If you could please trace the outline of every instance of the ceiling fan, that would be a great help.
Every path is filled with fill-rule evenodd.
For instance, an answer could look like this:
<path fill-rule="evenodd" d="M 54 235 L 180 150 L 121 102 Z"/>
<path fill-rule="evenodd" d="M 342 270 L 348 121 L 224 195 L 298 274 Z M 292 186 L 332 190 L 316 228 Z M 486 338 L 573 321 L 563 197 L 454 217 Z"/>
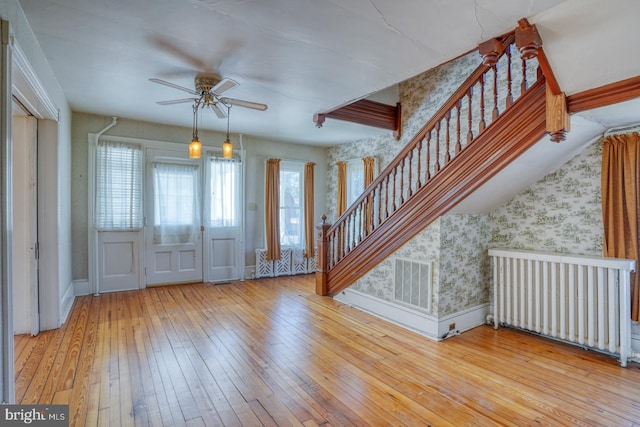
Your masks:
<path fill-rule="evenodd" d="M 219 118 L 223 118 L 227 117 L 227 113 L 220 106 L 224 107 L 228 110 L 231 106 L 238 106 L 263 111 L 267 110 L 267 105 L 265 104 L 220 96 L 224 93 L 239 85 L 232 79 L 226 78 L 222 78 L 216 74 L 210 73 L 198 73 L 194 79 L 195 89 L 192 89 L 163 80 L 155 78 L 149 78 L 150 81 L 186 92 L 194 96 L 193 97 L 157 102 L 160 105 L 169 105 L 183 103 L 194 103 L 194 109 L 210 107 Z"/>

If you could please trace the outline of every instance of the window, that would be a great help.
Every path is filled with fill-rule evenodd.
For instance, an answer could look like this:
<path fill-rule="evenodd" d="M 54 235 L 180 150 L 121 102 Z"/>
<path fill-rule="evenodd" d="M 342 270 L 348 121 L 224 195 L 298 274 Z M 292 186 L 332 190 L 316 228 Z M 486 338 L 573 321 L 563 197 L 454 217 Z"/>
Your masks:
<path fill-rule="evenodd" d="M 304 164 L 300 162 L 282 161 L 280 164 L 280 209 L 280 242 L 282 246 L 295 247 L 304 247 L 304 224 L 303 201 L 303 193 L 304 185 L 303 181 L 304 173 Z"/>
<path fill-rule="evenodd" d="M 154 233 L 154 244 L 175 244 L 194 243 L 198 236 L 200 225 L 199 186 L 199 170 L 198 165 L 169 163 L 153 163 L 154 213 L 153 217 Z"/>
<path fill-rule="evenodd" d="M 209 183 L 210 191 L 208 203 L 209 205 L 209 226 L 216 227 L 238 227 L 240 218 L 239 217 L 240 209 L 238 196 L 239 192 L 241 165 L 239 159 L 226 159 L 218 157 L 208 157 L 209 170 Z"/>
<path fill-rule="evenodd" d="M 142 227 L 142 147 L 105 139 L 100 139 L 96 148 L 96 174 L 95 223 L 98 230 L 103 231 L 138 230 Z"/>
<path fill-rule="evenodd" d="M 347 182 L 346 186 L 347 190 L 347 207 L 351 206 L 355 201 L 364 191 L 364 164 L 362 159 L 354 159 L 347 162 Z"/>

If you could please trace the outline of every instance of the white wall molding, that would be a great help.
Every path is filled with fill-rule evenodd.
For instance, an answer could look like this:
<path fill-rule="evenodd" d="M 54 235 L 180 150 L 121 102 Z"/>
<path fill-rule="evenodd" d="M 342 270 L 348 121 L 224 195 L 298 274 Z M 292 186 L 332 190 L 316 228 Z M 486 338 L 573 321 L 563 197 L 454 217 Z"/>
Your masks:
<path fill-rule="evenodd" d="M 26 56 L 20 45 L 16 42 L 13 49 L 13 57 L 14 73 L 12 81 L 12 89 L 17 99 L 38 119 L 50 119 L 55 121 L 59 121 L 59 110 L 51 100 Z"/>
<path fill-rule="evenodd" d="M 434 340 L 439 341 L 449 334 L 449 325 L 455 323 L 455 332 L 457 333 L 465 331 L 485 323 L 485 319 L 490 307 L 489 303 L 481 304 L 441 318 L 437 318 L 421 311 L 412 309 L 406 306 L 380 299 L 367 294 L 350 289 L 346 289 L 333 299 L 362 310 Z"/>
<path fill-rule="evenodd" d="M 88 295 L 92 293 L 90 288 L 89 285 L 88 279 L 80 279 L 78 280 L 74 280 L 73 283 L 73 290 L 74 296 L 81 296 Z"/>
<path fill-rule="evenodd" d="M 61 325 L 65 323 L 67 319 L 73 305 L 75 299 L 73 282 L 71 282 L 66 288 L 65 292 L 61 299 L 60 307 L 60 311 L 61 315 L 59 323 Z"/>

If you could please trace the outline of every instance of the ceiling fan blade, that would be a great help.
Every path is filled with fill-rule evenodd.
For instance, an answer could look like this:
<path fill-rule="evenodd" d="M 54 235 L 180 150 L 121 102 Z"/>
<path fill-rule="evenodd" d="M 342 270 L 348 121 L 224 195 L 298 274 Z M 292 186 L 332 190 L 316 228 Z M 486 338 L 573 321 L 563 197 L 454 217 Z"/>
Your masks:
<path fill-rule="evenodd" d="M 211 90 L 211 92 L 215 93 L 217 95 L 221 95 L 222 93 L 234 88 L 238 85 L 238 83 L 231 79 L 227 78 L 224 78 L 214 86 Z"/>
<path fill-rule="evenodd" d="M 217 116 L 218 118 L 222 119 L 226 117 L 226 113 L 222 110 L 215 104 L 214 104 L 210 106 L 214 112 Z"/>
<path fill-rule="evenodd" d="M 268 106 L 264 104 L 232 98 L 219 98 L 222 102 L 227 104 L 239 106 L 252 109 L 263 111 L 267 110 Z"/>
<path fill-rule="evenodd" d="M 183 98 L 185 99 L 180 99 L 164 101 L 160 101 L 156 102 L 157 104 L 162 105 L 168 105 L 184 103 L 197 101 L 197 98 Z"/>
<path fill-rule="evenodd" d="M 192 89 L 187 88 L 167 81 L 155 78 L 148 79 L 152 82 L 156 83 L 170 87 L 190 93 L 194 95 L 200 95 L 199 93 Z"/>

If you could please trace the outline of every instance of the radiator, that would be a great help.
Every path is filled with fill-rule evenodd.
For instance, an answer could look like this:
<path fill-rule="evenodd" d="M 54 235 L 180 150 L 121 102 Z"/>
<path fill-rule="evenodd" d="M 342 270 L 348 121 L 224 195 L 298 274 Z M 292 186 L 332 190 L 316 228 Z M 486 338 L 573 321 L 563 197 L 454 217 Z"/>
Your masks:
<path fill-rule="evenodd" d="M 281 248 L 281 260 L 272 261 L 266 259 L 266 249 L 256 249 L 256 278 L 273 277 L 290 275 L 314 273 L 316 270 L 316 262 L 315 258 L 303 258 L 301 249 Z"/>
<path fill-rule="evenodd" d="M 619 356 L 621 365 L 626 366 L 631 353 L 630 274 L 636 268 L 633 260 L 535 252 L 491 249 L 489 253 L 493 260 L 494 310 L 493 314 L 495 327 L 502 325 L 515 327 L 599 351 Z"/>

